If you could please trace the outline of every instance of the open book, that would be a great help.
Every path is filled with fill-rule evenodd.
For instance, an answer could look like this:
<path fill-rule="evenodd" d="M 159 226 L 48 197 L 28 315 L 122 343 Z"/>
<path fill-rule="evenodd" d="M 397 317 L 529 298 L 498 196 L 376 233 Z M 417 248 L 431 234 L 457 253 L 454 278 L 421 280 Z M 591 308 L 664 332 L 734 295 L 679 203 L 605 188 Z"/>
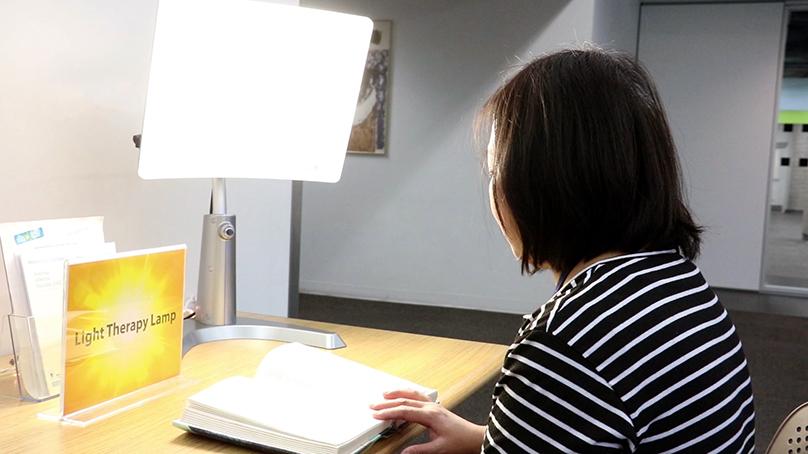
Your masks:
<path fill-rule="evenodd" d="M 326 454 L 355 453 L 376 440 L 391 427 L 389 422 L 374 419 L 369 404 L 381 401 L 383 392 L 398 389 L 415 389 L 435 400 L 438 392 L 319 349 L 291 342 L 278 347 L 266 354 L 253 378 L 239 376 L 229 377 L 190 397 L 181 419 L 174 421 L 174 425 L 187 431 L 236 443 L 297 453 Z"/>

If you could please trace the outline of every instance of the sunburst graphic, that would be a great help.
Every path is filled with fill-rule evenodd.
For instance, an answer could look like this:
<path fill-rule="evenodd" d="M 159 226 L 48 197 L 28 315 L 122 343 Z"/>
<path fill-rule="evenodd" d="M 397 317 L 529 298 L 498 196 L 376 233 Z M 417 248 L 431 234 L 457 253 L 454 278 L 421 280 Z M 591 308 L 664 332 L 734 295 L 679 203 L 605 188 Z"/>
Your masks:
<path fill-rule="evenodd" d="M 71 265 L 68 269 L 65 364 L 63 395 L 64 414 L 70 414 L 179 374 L 181 355 L 185 252 L 184 248 Z"/>

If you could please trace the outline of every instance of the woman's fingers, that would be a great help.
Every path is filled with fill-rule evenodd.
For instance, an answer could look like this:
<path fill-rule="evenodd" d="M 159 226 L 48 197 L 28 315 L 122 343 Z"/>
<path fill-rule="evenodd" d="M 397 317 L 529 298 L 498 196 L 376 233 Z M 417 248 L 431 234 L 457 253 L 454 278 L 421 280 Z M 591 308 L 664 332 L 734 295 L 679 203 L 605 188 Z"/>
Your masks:
<path fill-rule="evenodd" d="M 403 389 L 399 390 L 395 390 L 383 393 L 384 399 L 391 399 L 402 398 L 416 400 L 425 402 L 429 402 L 432 400 L 430 398 L 422 393 L 415 390 L 409 389 Z"/>
<path fill-rule="evenodd" d="M 372 404 L 369 408 L 376 410 L 380 410 L 394 407 L 398 406 L 402 406 L 421 407 L 426 403 L 419 400 L 415 400 L 404 398 L 395 398 L 395 399 L 383 401 L 383 402 Z"/>
<path fill-rule="evenodd" d="M 373 415 L 374 418 L 382 420 L 403 420 L 408 422 L 412 422 L 426 426 L 431 427 L 436 412 L 431 411 L 430 407 L 425 406 L 421 407 L 401 406 L 397 406 L 377 411 Z"/>
<path fill-rule="evenodd" d="M 377 419 L 387 420 L 413 422 L 426 426 L 431 426 L 431 422 L 434 418 L 435 414 L 432 402 L 430 398 L 422 393 L 409 389 L 402 389 L 383 393 L 383 395 L 386 400 L 382 402 L 370 405 L 370 408 L 377 411 L 372 416 Z"/>
<path fill-rule="evenodd" d="M 414 445 L 410 446 L 402 451 L 401 450 L 401 454 L 425 454 L 430 453 L 439 452 L 440 443 L 439 440 L 433 440 L 427 443 Z"/>

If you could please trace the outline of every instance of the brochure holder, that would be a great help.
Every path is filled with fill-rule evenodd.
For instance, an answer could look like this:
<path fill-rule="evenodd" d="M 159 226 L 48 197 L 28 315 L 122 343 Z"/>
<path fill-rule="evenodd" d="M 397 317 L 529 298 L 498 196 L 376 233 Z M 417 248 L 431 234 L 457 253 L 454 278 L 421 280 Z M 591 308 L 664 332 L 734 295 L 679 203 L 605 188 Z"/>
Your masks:
<path fill-rule="evenodd" d="M 5 400 L 19 400 L 19 390 L 17 380 L 16 370 L 13 364 L 13 354 L 7 354 L 5 355 L 0 355 L 0 399 Z M 1 322 L 0 325 L 1 325 L 6 327 L 5 331 L 7 331 L 7 324 Z M 8 335 L 7 332 L 2 334 Z"/>
<path fill-rule="evenodd" d="M 11 341 L 10 326 L 7 315 L 0 319 L 0 345 L 8 346 L 8 350 L 0 352 L 0 399 L 7 399 L 18 400 L 20 395 L 19 390 L 13 351 L 11 347 Z"/>
<path fill-rule="evenodd" d="M 8 317 L 8 324 L 13 352 L 9 362 L 14 368 L 14 374 L 2 377 L 2 388 L 7 388 L 9 383 L 5 382 L 10 379 L 15 382 L 19 399 L 24 401 L 39 402 L 58 396 L 58 390 L 62 379 L 59 375 L 47 372 L 43 366 L 42 353 L 36 334 L 36 317 L 11 314 Z"/>

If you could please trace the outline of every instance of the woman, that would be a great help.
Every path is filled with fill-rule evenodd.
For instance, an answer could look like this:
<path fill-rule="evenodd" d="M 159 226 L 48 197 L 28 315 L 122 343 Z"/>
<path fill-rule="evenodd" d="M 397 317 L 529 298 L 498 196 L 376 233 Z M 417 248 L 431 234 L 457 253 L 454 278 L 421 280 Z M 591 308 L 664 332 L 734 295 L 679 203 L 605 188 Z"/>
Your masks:
<path fill-rule="evenodd" d="M 491 209 L 525 274 L 549 269 L 559 282 L 555 295 L 525 320 L 507 354 L 493 394 L 493 405 L 486 426 L 473 425 L 413 391 L 399 390 L 385 394 L 385 401 L 372 406 L 378 419 L 411 421 L 429 428 L 430 442 L 408 448 L 404 453 L 459 452 L 752 452 L 754 445 L 754 413 L 750 381 L 742 346 L 723 307 L 692 261 L 699 253 L 700 231 L 683 200 L 676 152 L 660 99 L 647 73 L 632 58 L 596 50 L 566 50 L 532 61 L 487 101 L 481 116 L 492 126 L 487 158 Z"/>

